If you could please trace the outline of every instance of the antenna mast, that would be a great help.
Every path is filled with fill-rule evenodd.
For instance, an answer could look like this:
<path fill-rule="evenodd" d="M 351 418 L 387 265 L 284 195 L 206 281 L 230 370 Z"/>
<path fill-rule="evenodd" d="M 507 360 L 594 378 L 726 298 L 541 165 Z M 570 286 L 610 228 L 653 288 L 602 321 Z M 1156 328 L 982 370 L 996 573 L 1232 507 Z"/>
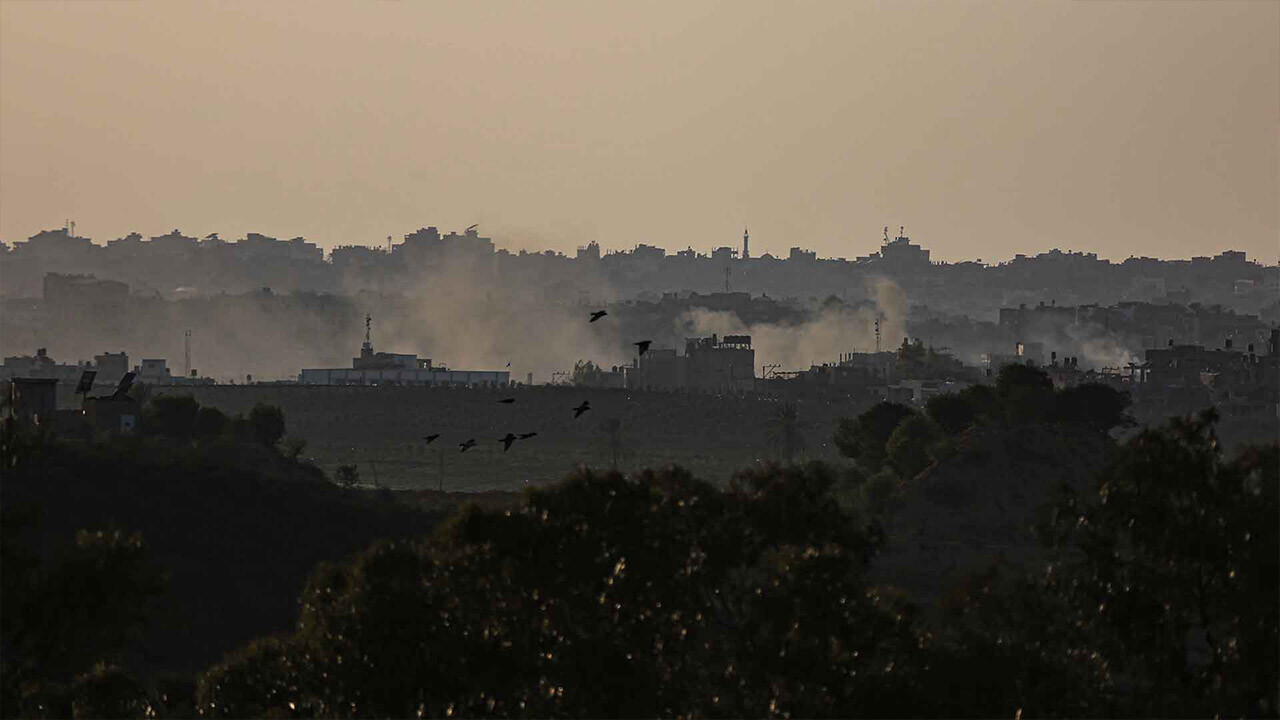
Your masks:
<path fill-rule="evenodd" d="M 366 326 L 366 333 L 364 343 L 363 345 L 364 349 L 372 350 L 371 337 L 371 315 L 366 314 L 365 322 Z"/>
<path fill-rule="evenodd" d="M 189 377 L 191 374 L 191 341 L 192 331 L 188 328 L 184 333 L 184 357 L 185 363 L 184 374 Z"/>

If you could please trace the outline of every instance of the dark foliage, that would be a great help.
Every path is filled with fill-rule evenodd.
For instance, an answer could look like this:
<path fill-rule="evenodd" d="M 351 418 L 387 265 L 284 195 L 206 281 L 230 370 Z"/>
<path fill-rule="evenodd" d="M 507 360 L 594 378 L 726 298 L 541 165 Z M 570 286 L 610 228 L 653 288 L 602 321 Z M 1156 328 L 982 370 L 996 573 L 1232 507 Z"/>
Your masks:
<path fill-rule="evenodd" d="M 4 651 L 0 667 L 0 702 L 5 716 L 68 715 L 85 716 L 80 710 L 68 711 L 73 695 L 106 713 L 119 712 L 93 704 L 95 678 L 114 683 L 136 683 L 121 673 L 93 672 L 95 664 L 117 660 L 140 633 L 163 584 L 160 572 L 148 562 L 141 538 L 116 531 L 78 532 L 73 547 L 56 563 L 44 562 L 30 551 L 26 537 L 36 522 L 33 513 L 6 509 L 3 518 L 3 614 L 0 618 L 0 638 Z M 142 693 L 130 694 L 136 701 Z"/>
<path fill-rule="evenodd" d="M 889 464 L 901 478 L 913 478 L 936 460 L 939 444 L 944 438 L 944 433 L 932 419 L 925 415 L 913 414 L 902 421 L 894 431 L 885 444 L 885 450 Z"/>
<path fill-rule="evenodd" d="M 1016 364 L 1007 364 L 1000 369 L 996 383 L 996 394 L 1003 409 L 1004 420 L 1011 424 L 1026 424 L 1046 421 L 1050 419 L 1053 411 L 1054 388 L 1048 375 L 1042 370 L 1031 366 Z"/>
<path fill-rule="evenodd" d="M 857 461 L 859 465 L 870 471 L 874 471 L 884 463 L 886 456 L 885 445 L 889 438 L 902 420 L 914 414 L 913 410 L 899 403 L 880 402 L 854 419 L 841 419 L 835 432 L 834 441 L 842 454 Z"/>
<path fill-rule="evenodd" d="M 1249 447 L 1232 461 L 1224 460 L 1213 429 L 1217 414 L 1208 410 L 1196 418 L 1172 420 L 1166 428 L 1144 431 L 1122 447 L 1115 462 L 1099 478 L 1094 492 L 1065 501 L 1051 528 L 1056 542 L 1078 550 L 1054 568 L 1052 588 L 1063 595 L 1074 622 L 1085 630 L 1125 691 L 1117 700 L 1123 712 L 1178 716 L 1276 715 L 1280 660 L 1280 539 L 1276 519 L 1280 514 L 1280 445 Z"/>
<path fill-rule="evenodd" d="M 252 408 L 248 418 L 248 422 L 252 440 L 268 448 L 274 448 L 285 435 L 285 421 L 283 413 L 278 407 L 259 403 Z"/>
<path fill-rule="evenodd" d="M 191 713 L 224 717 L 574 716 L 579 717 L 1276 716 L 1280 667 L 1280 446 L 1257 446 L 1225 459 L 1214 435 L 1214 414 L 1172 421 L 1118 445 L 1104 432 L 1125 421 L 1126 397 L 1102 387 L 1055 392 L 1032 373 L 1016 371 L 996 390 L 967 391 L 921 414 L 887 403 L 842 427 L 844 443 L 881 464 L 874 474 L 814 464 L 756 466 L 720 489 L 676 467 L 624 476 L 583 470 L 504 509 L 467 508 L 429 534 L 423 517 L 326 481 L 315 469 L 276 449 L 284 427 L 270 444 L 223 435 L 187 443 L 143 437 L 98 444 L 59 443 L 6 426 L 0 440 L 2 466 L 3 716 L 131 717 Z M 884 566 L 895 535 L 881 531 L 885 502 L 869 502 L 874 489 L 909 482 L 927 496 L 933 483 L 963 479 L 921 467 L 1004 467 L 1006 474 L 1054 476 L 1068 446 L 1101 459 L 1094 483 L 1065 485 L 1041 529 L 1044 546 L 1024 564 L 1000 562 L 925 606 L 881 581 L 898 582 L 909 568 Z M 207 665 L 210 648 L 227 653 L 192 685 L 190 675 L 140 681 L 140 656 L 172 671 Z M 970 501 L 951 504 L 949 512 L 968 512 L 991 496 L 991 478 L 978 477 Z M 1010 462 L 974 466 L 967 454 L 980 447 Z M 67 541 L 81 527 L 124 527 L 130 530 L 80 533 L 76 545 Z M 1029 397 L 1047 398 L 1047 406 L 1030 413 Z M 1062 448 L 1038 447 L 1061 435 Z"/>
<path fill-rule="evenodd" d="M 715 716 L 785 714 L 808 715 L 872 703 L 897 681 L 894 654 L 915 644 L 910 625 L 890 600 L 869 592 L 857 579 L 877 544 L 874 533 L 851 526 L 830 493 L 835 476 L 819 466 L 744 474 L 727 494 L 678 470 L 644 473 L 631 482 L 617 475 L 578 474 L 556 488 L 531 492 L 518 512 L 467 511 L 428 543 L 378 545 L 347 566 L 327 566 L 316 573 L 303 596 L 303 616 L 294 636 L 257 643 L 207 673 L 201 680 L 200 707 L 210 713 L 261 714 L 292 706 L 307 714 L 366 717 L 426 714 L 633 717 L 690 713 Z M 885 712 L 891 705 L 865 705 Z"/>
<path fill-rule="evenodd" d="M 208 442 L 179 444 L 163 437 L 120 438 L 100 443 L 52 441 L 5 424 L 1 459 L 6 467 L 0 487 L 0 504 L 4 509 L 3 604 L 5 684 L 4 715 L 69 717 L 68 685 L 100 662 L 128 673 L 192 673 L 253 638 L 288 628 L 296 616 L 296 598 L 315 563 L 338 559 L 367 547 L 375 538 L 417 535 L 428 531 L 434 520 L 399 504 L 379 502 L 359 492 L 343 491 L 311 466 L 254 443 L 241 443 L 227 435 Z M 13 697 L 43 698 L 47 688 L 61 688 L 58 708 L 44 701 L 44 710 L 9 703 Z M 160 594 L 145 602 L 154 586 L 143 568 L 160 571 L 167 579 Z M 76 534 L 82 528 L 123 528 L 102 533 Z M 146 540 L 146 564 L 136 533 Z"/>
<path fill-rule="evenodd" d="M 981 411 L 971 397 L 963 393 L 945 393 L 933 396 L 926 403 L 926 410 L 929 416 L 947 433 L 951 435 L 957 435 L 966 430 L 976 422 Z"/>
<path fill-rule="evenodd" d="M 151 398 L 145 407 L 141 420 L 141 431 L 147 434 L 159 436 L 182 442 L 190 441 L 194 437 L 198 418 L 202 409 L 199 403 L 190 395 L 160 395 Z"/>
<path fill-rule="evenodd" d="M 1062 390 L 1056 394 L 1053 409 L 1053 419 L 1059 422 L 1080 424 L 1101 432 L 1107 432 L 1114 428 L 1134 426 L 1134 420 L 1127 414 L 1131 402 L 1129 394 L 1098 383 L 1086 383 Z"/>

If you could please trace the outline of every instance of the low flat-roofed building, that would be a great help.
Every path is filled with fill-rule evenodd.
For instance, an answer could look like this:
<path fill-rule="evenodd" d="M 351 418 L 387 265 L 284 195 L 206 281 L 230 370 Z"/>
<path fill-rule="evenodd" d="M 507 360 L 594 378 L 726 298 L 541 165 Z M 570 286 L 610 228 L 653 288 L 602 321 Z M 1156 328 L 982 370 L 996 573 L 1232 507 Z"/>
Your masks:
<path fill-rule="evenodd" d="M 300 371 L 298 383 L 305 385 L 505 385 L 510 383 L 509 371 L 452 370 L 446 367 L 433 365 L 431 360 L 420 358 L 415 354 L 375 352 L 371 341 L 371 318 L 366 316 L 366 337 L 359 357 L 353 358 L 351 368 L 336 368 L 304 369 Z"/>

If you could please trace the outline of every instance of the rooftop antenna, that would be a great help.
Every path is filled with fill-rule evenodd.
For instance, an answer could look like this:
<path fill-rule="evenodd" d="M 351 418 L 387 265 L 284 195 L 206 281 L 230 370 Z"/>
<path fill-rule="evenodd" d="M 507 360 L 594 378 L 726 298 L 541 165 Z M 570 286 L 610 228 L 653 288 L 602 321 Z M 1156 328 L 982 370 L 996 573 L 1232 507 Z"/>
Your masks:
<path fill-rule="evenodd" d="M 184 333 L 184 358 L 185 362 L 184 375 L 191 376 L 191 341 L 192 331 L 188 328 Z"/>
<path fill-rule="evenodd" d="M 387 244 L 388 252 L 389 254 L 392 250 L 392 236 L 387 236 Z"/>
<path fill-rule="evenodd" d="M 899 237 L 901 238 L 905 237 L 905 226 L 900 226 L 900 233 Z"/>
<path fill-rule="evenodd" d="M 889 226 L 884 226 L 884 242 L 887 244 L 889 240 L 888 232 L 889 228 Z"/>

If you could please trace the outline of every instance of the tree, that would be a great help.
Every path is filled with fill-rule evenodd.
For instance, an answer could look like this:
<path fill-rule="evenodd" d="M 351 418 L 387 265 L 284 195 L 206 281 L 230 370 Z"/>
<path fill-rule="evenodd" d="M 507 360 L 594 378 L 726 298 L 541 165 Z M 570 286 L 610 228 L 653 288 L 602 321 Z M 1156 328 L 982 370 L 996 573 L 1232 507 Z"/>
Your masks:
<path fill-rule="evenodd" d="M 1053 410 L 1054 391 L 1051 379 L 1045 371 L 1028 365 L 1016 364 L 1007 364 L 1000 369 L 996 383 L 996 393 L 1003 409 L 1005 421 L 1012 424 L 1033 423 L 1042 422 L 1050 417 Z"/>
<path fill-rule="evenodd" d="M 252 409 L 248 418 L 249 430 L 253 441 L 269 448 L 275 448 L 285 433 L 285 416 L 279 407 L 258 402 Z"/>
<path fill-rule="evenodd" d="M 885 714 L 899 706 L 918 644 L 911 615 L 858 579 L 879 542 L 869 531 L 853 526 L 831 495 L 835 474 L 817 466 L 763 469 L 738 475 L 727 493 L 678 469 L 641 473 L 633 481 L 616 474 L 578 473 L 557 487 L 530 491 L 521 507 L 508 511 L 466 510 L 423 543 L 379 543 L 351 562 L 317 569 L 300 598 L 302 613 L 295 634 L 258 642 L 207 672 L 200 679 L 199 708 L 210 715 L 233 716 L 285 713 L 332 716 L 493 715 L 628 717 L 682 714 L 724 716 Z"/>
<path fill-rule="evenodd" d="M 834 441 L 842 455 L 852 458 L 869 472 L 873 472 L 884 463 L 886 456 L 885 444 L 902 420 L 914 414 L 913 410 L 899 403 L 880 402 L 854 419 L 840 418 L 834 437 Z"/>
<path fill-rule="evenodd" d="M 1073 552 L 1052 569 L 1053 589 L 1065 599 L 1073 623 L 1088 630 L 1094 647 L 1128 689 L 1122 698 L 1134 704 L 1120 709 L 1119 714 L 1274 715 L 1280 707 L 1276 678 L 1280 676 L 1280 537 L 1275 520 L 1280 510 L 1280 445 L 1248 447 L 1231 461 L 1225 461 L 1214 431 L 1217 414 L 1212 409 L 1192 418 L 1174 419 L 1161 428 L 1145 430 L 1125 444 L 1090 493 L 1068 499 L 1058 512 L 1049 538 Z"/>
<path fill-rule="evenodd" d="M 804 438 L 801 433 L 799 417 L 797 407 L 791 403 L 786 403 L 777 410 L 771 419 L 769 433 L 774 443 L 778 448 L 785 463 L 790 463 L 796 454 L 804 450 Z"/>
<path fill-rule="evenodd" d="M 606 436 L 610 454 L 611 454 L 611 469 L 617 472 L 619 459 L 624 451 L 624 447 L 623 428 L 621 419 L 617 417 L 613 417 L 605 420 L 601 425 L 601 431 Z"/>
<path fill-rule="evenodd" d="M 926 409 L 929 416 L 947 433 L 951 435 L 957 435 L 962 433 L 974 424 L 979 416 L 979 409 L 969 396 L 958 393 L 942 393 L 929 398 L 926 403 Z"/>
<path fill-rule="evenodd" d="M 604 385 L 604 369 L 598 366 L 592 361 L 578 360 L 575 364 L 571 374 L 571 381 L 573 385 L 584 387 L 594 387 Z"/>
<path fill-rule="evenodd" d="M 206 440 L 216 438 L 222 435 L 228 427 L 228 418 L 219 409 L 209 406 L 200 406 L 194 422 L 193 433 L 197 440 Z"/>
<path fill-rule="evenodd" d="M 4 613 L 0 617 L 0 633 L 5 651 L 0 664 L 0 706 L 5 716 L 72 716 L 70 695 L 80 694 L 70 686 L 93 688 L 98 708 L 113 704 L 103 693 L 104 689 L 125 687 L 125 695 L 114 695 L 119 704 L 138 702 L 137 684 L 123 681 L 120 672 L 109 673 L 110 682 L 93 680 L 94 665 L 115 659 L 139 633 L 147 619 L 151 602 L 162 590 L 162 576 L 150 565 L 140 536 L 113 531 L 79 531 L 73 551 L 64 561 L 51 567 L 43 564 L 27 548 L 22 535 L 32 520 L 6 509 L 3 525 L 3 589 Z"/>
<path fill-rule="evenodd" d="M 886 442 L 885 449 L 888 462 L 903 480 L 913 478 L 926 468 L 935 458 L 937 445 L 944 439 L 944 434 L 939 426 L 927 416 L 913 413 L 901 422 Z"/>
<path fill-rule="evenodd" d="M 1054 416 L 1057 421 L 1083 425 L 1105 433 L 1116 427 L 1129 427 L 1135 424 L 1133 418 L 1126 413 L 1131 403 L 1130 394 L 1099 383 L 1085 383 L 1057 392 L 1054 404 Z"/>
<path fill-rule="evenodd" d="M 163 436 L 181 442 L 190 441 L 194 436 L 200 409 L 199 403 L 190 395 L 159 395 L 152 398 L 147 404 L 142 416 L 142 429 L 144 433 Z"/>
<path fill-rule="evenodd" d="M 360 477 L 357 465 L 340 465 L 337 470 L 337 482 L 342 486 L 348 488 L 353 488 L 359 484 Z"/>

